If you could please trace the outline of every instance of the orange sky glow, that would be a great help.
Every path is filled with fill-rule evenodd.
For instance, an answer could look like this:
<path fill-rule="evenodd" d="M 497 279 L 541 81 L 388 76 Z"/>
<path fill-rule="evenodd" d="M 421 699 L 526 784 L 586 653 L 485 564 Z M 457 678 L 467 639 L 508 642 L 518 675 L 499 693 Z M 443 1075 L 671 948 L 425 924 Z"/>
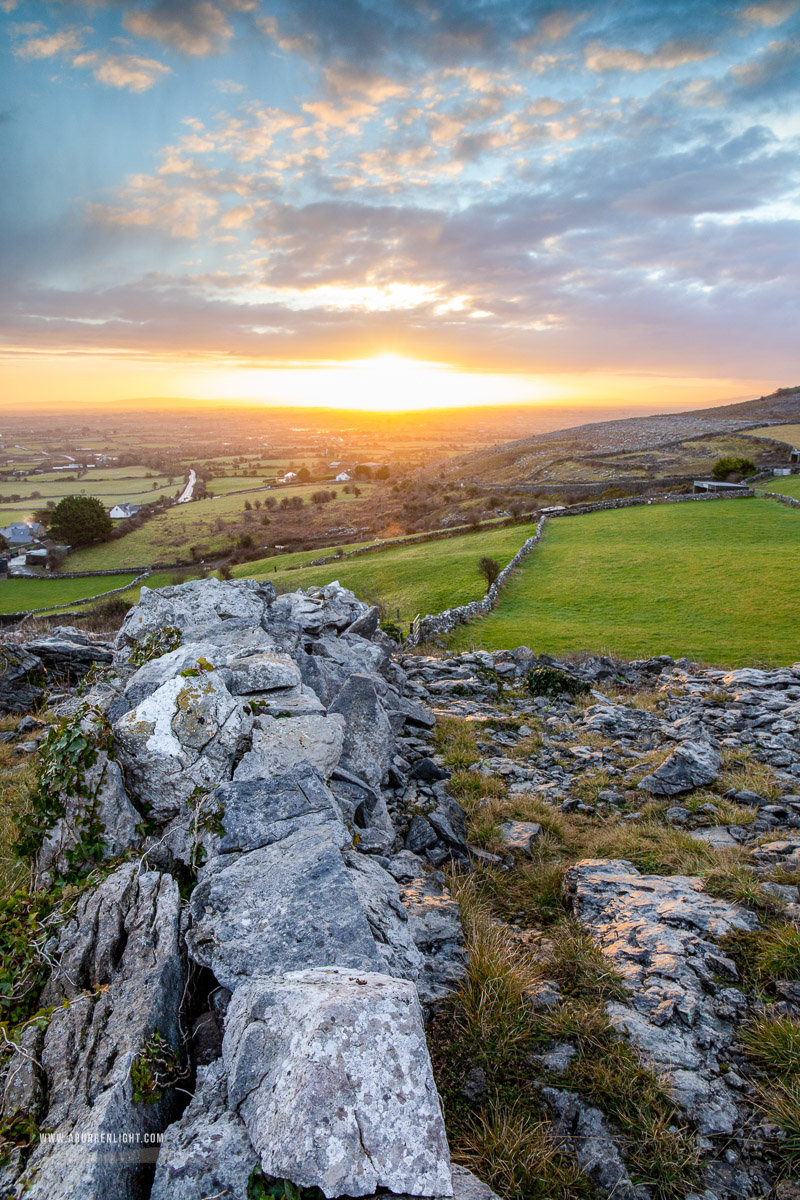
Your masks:
<path fill-rule="evenodd" d="M 425 362 L 390 353 L 378 354 L 363 359 L 275 364 L 221 361 L 216 356 L 175 359 L 167 355 L 39 354 L 8 355 L 3 364 L 4 390 L 0 410 L 27 404 L 46 409 L 128 401 L 150 395 L 164 399 L 233 402 L 269 406 L 326 407 L 381 412 L 491 405 L 539 404 L 594 405 L 622 404 L 647 408 L 693 408 L 768 392 L 770 383 L 761 379 L 682 377 L 619 372 L 543 373 L 466 368 L 442 362 Z"/>

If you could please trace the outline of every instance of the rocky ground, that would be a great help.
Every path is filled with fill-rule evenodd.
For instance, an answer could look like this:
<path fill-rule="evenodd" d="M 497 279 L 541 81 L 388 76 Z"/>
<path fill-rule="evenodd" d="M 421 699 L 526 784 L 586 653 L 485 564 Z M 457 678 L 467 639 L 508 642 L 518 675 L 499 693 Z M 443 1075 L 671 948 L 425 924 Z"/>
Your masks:
<path fill-rule="evenodd" d="M 0 761 L 34 883 L 10 895 L 22 876 L 6 849 L 1 925 L 3 1196 L 295 1197 L 387 1194 L 486 1200 L 491 1196 L 681 1200 L 800 1196 L 792 1175 L 800 1154 L 800 669 L 716 671 L 673 660 L 556 662 L 527 650 L 457 657 L 398 652 L 378 628 L 378 614 L 340 587 L 276 597 L 269 583 L 202 581 L 144 594 L 111 646 L 67 628 L 3 650 Z"/>

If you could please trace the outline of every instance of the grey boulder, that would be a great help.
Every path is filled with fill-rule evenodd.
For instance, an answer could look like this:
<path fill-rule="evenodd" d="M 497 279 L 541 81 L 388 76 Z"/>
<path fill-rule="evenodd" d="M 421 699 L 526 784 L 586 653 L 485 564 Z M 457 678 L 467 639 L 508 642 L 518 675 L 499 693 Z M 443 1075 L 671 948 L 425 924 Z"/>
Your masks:
<path fill-rule="evenodd" d="M 352 674 L 329 708 L 329 714 L 340 714 L 346 722 L 341 765 L 375 789 L 379 789 L 390 764 L 394 751 L 394 735 L 372 679 L 363 674 Z"/>
<path fill-rule="evenodd" d="M 404 1195 L 450 1197 L 453 1190 L 447 1141 L 424 1034 L 421 1012 L 414 984 L 378 973 L 361 974 L 330 968 L 291 973 L 279 979 L 253 979 L 234 994 L 227 1015 L 223 1054 L 229 1077 L 229 1104 L 243 1118 L 265 1173 L 307 1187 L 318 1186 L 327 1197 L 372 1195 L 379 1188 Z"/>
<path fill-rule="evenodd" d="M 247 1129 L 239 1116 L 227 1108 L 227 1081 L 223 1062 L 219 1060 L 198 1069 L 196 1091 L 181 1119 L 166 1130 L 160 1150 L 150 1200 L 207 1200 L 211 1196 L 246 1198 L 250 1175 L 259 1165 L 259 1160 L 251 1144 Z"/>
<path fill-rule="evenodd" d="M 340 846 L 351 839 L 342 828 L 343 838 L 333 842 L 328 829 L 301 829 L 286 839 L 242 855 L 222 855 L 206 864 L 202 880 L 192 893 L 189 906 L 193 923 L 186 936 L 190 955 L 201 965 L 210 967 L 220 982 L 232 990 L 254 975 L 278 974 L 305 967 L 335 964 L 358 970 L 383 970 L 383 965 L 357 893 L 341 859 Z"/>
<path fill-rule="evenodd" d="M 637 787 L 654 795 L 663 796 L 671 796 L 687 792 L 699 787 L 704 787 L 714 782 L 721 768 L 721 755 L 716 746 L 706 741 L 687 741 L 680 745 L 657 770 L 640 781 Z"/>

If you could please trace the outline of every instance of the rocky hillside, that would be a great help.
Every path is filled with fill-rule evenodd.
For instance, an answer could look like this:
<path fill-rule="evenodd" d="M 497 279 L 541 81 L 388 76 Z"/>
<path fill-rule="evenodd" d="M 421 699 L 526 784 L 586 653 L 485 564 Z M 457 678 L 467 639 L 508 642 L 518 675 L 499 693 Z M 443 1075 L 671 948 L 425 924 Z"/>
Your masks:
<path fill-rule="evenodd" d="M 800 794 L 800 668 L 722 673 L 663 658 L 625 665 L 600 658 L 561 665 L 527 650 L 446 658 L 397 653 L 372 610 L 339 585 L 277 597 L 270 584 L 206 580 L 142 594 L 111 647 L 68 628 L 4 651 L 0 703 L 7 713 L 0 766 L 7 782 L 36 769 L 29 797 L 16 797 L 17 851 L 32 864 L 32 886 L 9 894 L 0 907 L 0 1003 L 4 1025 L 0 1196 L 194 1200 L 364 1196 L 492 1198 L 615 1196 L 615 1200 L 705 1200 L 798 1195 L 790 1179 L 800 1151 Z"/>
<path fill-rule="evenodd" d="M 772 423 L 794 422 L 800 418 L 800 387 L 780 389 L 771 395 L 740 403 L 672 414 L 661 414 L 592 423 L 533 436 L 498 445 L 442 464 L 447 478 L 486 484 L 509 484 L 535 481 L 541 477 L 543 467 L 555 461 L 566 461 L 577 464 L 613 466 L 613 455 L 645 455 L 660 447 L 677 446 L 684 442 L 725 434 L 732 434 Z M 758 444 L 751 441 L 748 451 L 751 455 L 758 452 Z M 629 469 L 631 464 L 621 459 L 618 465 L 620 471 Z"/>

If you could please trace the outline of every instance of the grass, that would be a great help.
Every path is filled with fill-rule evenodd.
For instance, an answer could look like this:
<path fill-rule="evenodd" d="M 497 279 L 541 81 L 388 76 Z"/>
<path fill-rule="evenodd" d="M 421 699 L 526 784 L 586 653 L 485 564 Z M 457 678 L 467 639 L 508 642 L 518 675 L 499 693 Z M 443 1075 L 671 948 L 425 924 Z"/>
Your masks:
<path fill-rule="evenodd" d="M 496 917 L 484 871 L 456 877 L 450 882 L 461 906 L 469 958 L 467 977 L 448 1007 L 433 1021 L 430 1032 L 431 1051 L 454 1161 L 466 1164 L 508 1200 L 573 1200 L 591 1194 L 591 1187 L 559 1145 L 531 1077 L 536 1074 L 535 1057 L 554 1038 L 569 1040 L 576 1051 L 569 1073 L 557 1082 L 580 1092 L 618 1127 L 633 1179 L 650 1187 L 654 1200 L 681 1200 L 694 1182 L 696 1162 L 691 1135 L 661 1083 L 615 1035 L 600 1005 L 603 996 L 619 994 L 619 981 L 590 940 L 571 921 L 563 920 L 551 931 L 552 951 L 548 958 L 521 943 L 509 926 Z M 532 992 L 542 978 L 556 979 L 573 994 L 555 1013 L 536 1011 L 529 1002 Z M 467 1071 L 477 1066 L 485 1072 L 488 1093 L 479 1107 L 465 1099 L 462 1089 Z"/>
<path fill-rule="evenodd" d="M 746 431 L 750 434 L 754 435 L 772 438 L 779 441 L 784 441 L 793 446 L 800 445 L 800 424 L 784 424 L 768 426 Z"/>
<path fill-rule="evenodd" d="M 749 1055 L 765 1070 L 795 1074 L 800 1073 L 800 1020 L 787 1016 L 757 1018 L 742 1034 L 742 1041 Z"/>
<path fill-rule="evenodd" d="M 757 488 L 795 498 L 800 500 L 800 475 L 777 477 L 761 480 L 756 484 Z"/>
<path fill-rule="evenodd" d="M 14 744 L 2 742 L 0 746 L 0 900 L 4 900 L 27 882 L 29 871 L 27 865 L 21 862 L 13 848 L 19 836 L 15 818 L 24 815 L 30 808 L 30 795 L 35 783 L 35 756 L 17 756 L 14 752 Z M 0 731 L 13 730 L 20 718 L 20 714 L 0 718 Z"/>
<path fill-rule="evenodd" d="M 15 613 L 37 608 L 53 606 L 68 606 L 78 600 L 94 596 L 131 582 L 135 577 L 133 573 L 128 577 L 116 576 L 70 579 L 49 578 L 45 579 L 25 578 L 0 579 L 0 613 Z"/>
<path fill-rule="evenodd" d="M 270 566 L 279 570 L 251 571 L 255 564 L 249 564 L 248 574 L 264 575 L 276 583 L 286 583 L 292 588 L 324 585 L 336 579 L 363 599 L 381 602 L 389 619 L 408 621 L 418 613 L 435 613 L 445 608 L 478 598 L 485 592 L 485 582 L 477 573 L 477 560 L 484 555 L 496 556 L 504 565 L 533 531 L 533 526 L 523 524 L 467 534 L 444 540 L 400 547 L 334 563 L 321 567 L 309 567 L 295 571 L 281 571 L 279 560 L 270 560 Z M 313 551 L 313 557 L 321 557 L 325 551 Z"/>
<path fill-rule="evenodd" d="M 223 526 L 242 521 L 245 514 L 245 503 L 272 497 L 279 503 L 285 497 L 302 497 L 307 504 L 312 493 L 322 485 L 310 485 L 306 487 L 274 488 L 242 495 L 223 495 L 171 507 L 120 539 L 78 551 L 69 557 L 69 568 L 74 570 L 124 566 L 130 563 L 145 564 L 186 560 L 191 546 L 195 543 L 215 550 L 231 547 L 231 529 Z M 337 489 L 338 499 L 323 507 L 331 526 L 348 520 L 345 511 L 356 498 Z M 261 516 L 268 515 L 272 519 L 275 513 L 253 512 L 251 523 L 246 527 L 256 541 L 271 542 L 270 529 L 259 524 Z"/>
<path fill-rule="evenodd" d="M 800 521 L 794 512 L 766 499 L 641 507 L 554 520 L 547 525 L 542 542 L 509 581 L 494 612 L 453 633 L 448 642 L 456 651 L 469 647 L 512 648 L 521 644 L 556 655 L 590 650 L 637 658 L 663 652 L 727 666 L 788 663 L 796 658 L 796 598 L 800 544 Z M 769 578 L 769 598 L 765 597 L 764 580 Z"/>

